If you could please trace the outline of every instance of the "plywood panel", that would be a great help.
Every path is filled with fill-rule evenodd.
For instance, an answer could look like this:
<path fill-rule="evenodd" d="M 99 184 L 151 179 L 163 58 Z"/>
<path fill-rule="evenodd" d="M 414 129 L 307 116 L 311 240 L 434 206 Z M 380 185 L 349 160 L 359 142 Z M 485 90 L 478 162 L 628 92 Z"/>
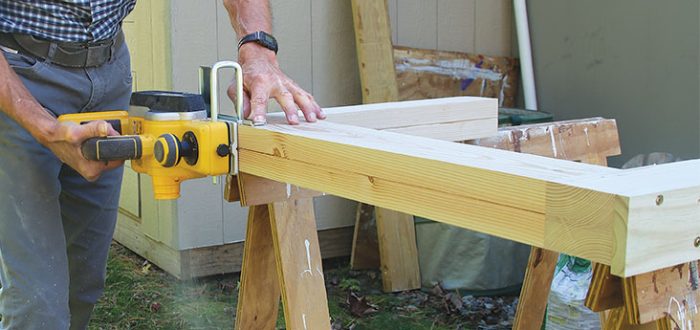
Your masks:
<path fill-rule="evenodd" d="M 438 21 L 437 22 L 437 49 L 445 51 L 474 52 L 476 48 L 475 46 L 476 14 L 476 0 L 440 0 L 437 4 Z"/>
<path fill-rule="evenodd" d="M 433 49 L 437 49 L 437 23 L 438 19 L 437 4 L 438 0 L 400 0 L 397 12 L 398 29 L 397 45 L 419 48 Z"/>
<path fill-rule="evenodd" d="M 351 5 L 350 1 L 313 0 L 311 6 L 312 12 L 311 16 L 312 44 L 312 69 L 313 95 L 321 107 L 340 105 L 356 104 L 361 103 L 361 93 L 356 54 Z"/>
<path fill-rule="evenodd" d="M 475 52 L 482 54 L 493 56 L 511 56 L 512 20 L 512 1 L 508 0 L 476 0 L 475 30 Z"/>

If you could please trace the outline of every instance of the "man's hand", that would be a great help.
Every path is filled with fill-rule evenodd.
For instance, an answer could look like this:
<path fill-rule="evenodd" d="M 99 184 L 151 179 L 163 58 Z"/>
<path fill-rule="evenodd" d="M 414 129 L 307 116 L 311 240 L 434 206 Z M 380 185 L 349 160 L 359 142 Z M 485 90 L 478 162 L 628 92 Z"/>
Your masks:
<path fill-rule="evenodd" d="M 243 69 L 244 105 L 243 113 L 245 118 L 251 119 L 254 123 L 259 124 L 265 123 L 268 98 L 273 98 L 279 103 L 286 115 L 287 121 L 291 124 L 299 124 L 298 111 L 301 110 L 307 122 L 314 122 L 318 119 L 323 119 L 327 117 L 311 95 L 300 87 L 280 70 L 274 52 L 253 43 L 243 44 L 239 52 L 239 61 Z M 228 94 L 231 99 L 235 99 L 235 82 L 228 88 Z"/>
<path fill-rule="evenodd" d="M 81 149 L 81 145 L 86 139 L 94 137 L 107 137 L 120 134 L 114 130 L 111 125 L 104 121 L 94 121 L 86 124 L 80 125 L 73 123 L 61 123 L 57 122 L 48 139 L 42 143 L 53 152 L 60 160 L 73 168 L 86 179 L 91 182 L 97 180 L 101 174 L 105 171 L 116 168 L 122 165 L 125 161 L 111 161 L 107 162 L 93 161 L 86 160 L 82 154 Z"/>
<path fill-rule="evenodd" d="M 271 98 L 276 99 L 286 114 L 287 121 L 291 124 L 299 124 L 298 112 L 300 109 L 308 122 L 314 122 L 318 119 L 324 119 L 326 116 L 310 94 L 301 88 L 281 71 L 274 52 L 255 43 L 250 42 L 239 47 L 238 60 L 243 69 L 244 103 L 244 117 L 251 120 L 255 123 L 265 123 L 267 101 Z M 272 32 L 270 9 L 268 0 L 223 0 L 224 5 L 228 12 L 231 24 L 239 38 L 256 31 Z M 228 88 L 228 94 L 231 99 L 235 99 L 235 84 Z"/>

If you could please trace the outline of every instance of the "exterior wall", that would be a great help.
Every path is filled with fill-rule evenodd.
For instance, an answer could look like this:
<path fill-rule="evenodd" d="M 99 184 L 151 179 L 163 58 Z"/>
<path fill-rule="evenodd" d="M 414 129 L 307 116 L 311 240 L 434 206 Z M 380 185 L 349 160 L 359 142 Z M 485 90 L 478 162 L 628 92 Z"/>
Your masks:
<path fill-rule="evenodd" d="M 219 60 L 236 59 L 236 38 L 221 0 L 151 0 L 137 2 L 137 8 L 125 24 L 133 59 L 137 90 L 160 89 L 193 92 L 198 90 L 197 68 L 201 65 L 210 65 Z M 361 103 L 361 95 L 350 0 L 272 0 L 274 33 L 280 45 L 278 57 L 283 70 L 301 86 L 313 94 L 322 107 Z M 512 55 L 512 10 L 510 0 L 389 0 L 394 43 L 398 45 L 455 51 L 480 52 L 489 55 Z M 182 197 L 176 202 L 153 201 L 150 191 L 150 178 L 129 173 L 124 185 L 122 208 L 142 219 L 141 227 L 152 238 L 179 250 L 241 241 L 244 237 L 247 211 L 236 203 L 227 203 L 222 200 L 222 185 L 213 186 L 210 179 L 192 180 L 182 184 Z M 319 229 L 349 226 L 354 223 L 356 203 L 330 196 L 315 199 L 316 215 Z M 231 114 L 233 107 L 223 91 L 234 74 L 223 72 L 219 90 L 222 112 Z M 270 102 L 270 111 L 279 111 L 276 102 Z"/>
<path fill-rule="evenodd" d="M 564 0 L 528 0 L 536 81 L 540 109 L 553 112 L 556 119 L 563 119 L 601 116 L 617 119 L 623 155 L 610 160 L 612 166 L 619 166 L 637 154 L 655 152 L 668 152 L 686 159 L 700 157 L 700 68 L 700 6 L 697 0 L 683 0 L 667 2 L 648 0 L 598 0 L 586 1 Z"/>

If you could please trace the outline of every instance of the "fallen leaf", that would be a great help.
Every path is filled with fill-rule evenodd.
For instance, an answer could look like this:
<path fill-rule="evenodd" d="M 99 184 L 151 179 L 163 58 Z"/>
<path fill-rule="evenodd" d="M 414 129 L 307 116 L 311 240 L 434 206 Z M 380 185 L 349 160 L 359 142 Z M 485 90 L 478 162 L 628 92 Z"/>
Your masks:
<path fill-rule="evenodd" d="M 149 274 L 151 269 L 151 265 L 150 263 L 146 263 L 141 269 L 142 274 L 147 275 Z"/>
<path fill-rule="evenodd" d="M 438 283 L 431 289 L 431 293 L 436 296 L 440 297 L 444 297 L 445 293 L 444 289 L 441 287 L 440 283 Z"/>
<path fill-rule="evenodd" d="M 156 313 L 162 308 L 161 304 L 157 302 L 153 302 L 152 304 L 151 302 L 150 308 L 151 312 Z"/>
<path fill-rule="evenodd" d="M 378 312 L 378 306 L 371 304 L 367 302 L 366 297 L 360 297 L 354 293 L 350 292 L 347 299 L 347 302 L 350 308 L 350 312 L 354 315 L 358 317 L 362 317 L 366 315 Z"/>

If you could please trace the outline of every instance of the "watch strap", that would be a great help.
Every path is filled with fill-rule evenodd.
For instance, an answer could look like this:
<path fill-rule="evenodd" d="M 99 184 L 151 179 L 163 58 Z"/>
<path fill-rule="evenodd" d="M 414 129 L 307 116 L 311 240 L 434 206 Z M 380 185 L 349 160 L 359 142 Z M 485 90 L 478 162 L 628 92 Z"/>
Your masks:
<path fill-rule="evenodd" d="M 250 42 L 254 42 L 260 45 L 277 53 L 278 51 L 278 45 L 276 39 L 271 35 L 263 31 L 256 31 L 241 38 L 238 44 L 238 50 L 244 44 Z"/>

